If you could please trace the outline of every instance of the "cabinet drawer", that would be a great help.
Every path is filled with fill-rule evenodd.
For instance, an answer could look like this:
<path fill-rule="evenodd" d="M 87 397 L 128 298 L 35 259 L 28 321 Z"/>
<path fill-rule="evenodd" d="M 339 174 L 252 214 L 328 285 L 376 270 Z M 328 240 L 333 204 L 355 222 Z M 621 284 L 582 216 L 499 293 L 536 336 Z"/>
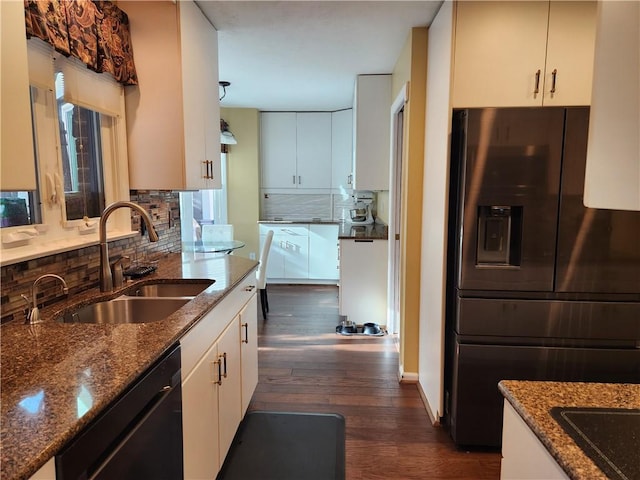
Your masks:
<path fill-rule="evenodd" d="M 302 226 L 288 225 L 279 225 L 273 229 L 274 231 L 274 235 L 286 235 L 297 236 L 308 237 L 309 233 L 307 225 Z"/>
<path fill-rule="evenodd" d="M 182 366 L 181 370 L 183 381 L 210 347 L 234 319 L 255 293 L 256 278 L 255 273 L 252 272 L 244 279 L 213 309 L 203 316 L 197 324 L 180 339 Z"/>

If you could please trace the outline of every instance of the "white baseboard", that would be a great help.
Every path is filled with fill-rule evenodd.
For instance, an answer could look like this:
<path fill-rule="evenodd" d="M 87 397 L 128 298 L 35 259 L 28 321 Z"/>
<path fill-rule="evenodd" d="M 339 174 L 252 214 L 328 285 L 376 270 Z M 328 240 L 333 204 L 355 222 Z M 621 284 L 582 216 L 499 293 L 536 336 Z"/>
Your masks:
<path fill-rule="evenodd" d="M 409 384 L 412 383 L 416 383 L 420 380 L 419 379 L 418 373 L 414 372 L 405 372 L 402 366 L 399 366 L 398 376 L 400 383 L 405 383 Z"/>

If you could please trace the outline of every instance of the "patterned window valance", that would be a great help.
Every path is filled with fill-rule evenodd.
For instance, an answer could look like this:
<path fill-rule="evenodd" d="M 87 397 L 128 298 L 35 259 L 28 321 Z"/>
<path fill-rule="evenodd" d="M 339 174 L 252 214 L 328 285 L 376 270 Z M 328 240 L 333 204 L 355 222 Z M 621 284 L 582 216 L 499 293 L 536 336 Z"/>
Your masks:
<path fill-rule="evenodd" d="M 49 43 L 60 53 L 78 58 L 91 69 L 100 73 L 111 73 L 117 81 L 125 85 L 138 85 L 135 68 L 127 15 L 110 1 L 106 0 L 24 0 L 25 10 L 26 33 L 28 38 L 32 36 L 39 38 Z"/>

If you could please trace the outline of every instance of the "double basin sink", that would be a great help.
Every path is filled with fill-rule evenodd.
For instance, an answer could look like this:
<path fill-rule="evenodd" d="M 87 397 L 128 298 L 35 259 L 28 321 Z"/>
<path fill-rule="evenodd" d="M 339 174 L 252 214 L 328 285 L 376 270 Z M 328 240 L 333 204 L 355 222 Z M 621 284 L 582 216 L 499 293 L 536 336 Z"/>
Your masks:
<path fill-rule="evenodd" d="M 203 280 L 198 282 L 180 283 L 154 283 L 131 287 L 120 296 L 110 300 L 101 301 L 64 312 L 57 320 L 66 323 L 118 324 L 127 323 L 145 323 L 159 321 L 165 319 L 215 282 L 211 280 Z"/>

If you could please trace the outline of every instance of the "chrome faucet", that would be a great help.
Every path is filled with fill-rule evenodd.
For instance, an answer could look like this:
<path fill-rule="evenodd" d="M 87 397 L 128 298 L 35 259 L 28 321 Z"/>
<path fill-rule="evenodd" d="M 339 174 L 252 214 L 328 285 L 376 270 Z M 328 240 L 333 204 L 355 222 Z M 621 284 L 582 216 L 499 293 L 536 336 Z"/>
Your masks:
<path fill-rule="evenodd" d="M 21 296 L 26 300 L 30 307 L 30 310 L 27 316 L 25 323 L 30 324 L 38 323 L 41 321 L 39 311 L 37 304 L 37 300 L 38 286 L 43 280 L 49 278 L 53 278 L 58 280 L 62 283 L 63 289 L 63 294 L 68 294 L 68 288 L 65 280 L 61 277 L 55 274 L 44 274 L 37 278 L 34 282 L 32 286 L 32 299 L 30 304 L 28 298 L 24 295 Z"/>
<path fill-rule="evenodd" d="M 127 207 L 138 212 L 146 225 L 150 242 L 158 242 L 158 236 L 153 226 L 152 221 L 148 213 L 141 207 L 135 203 L 127 201 L 118 201 L 107 206 L 102 213 L 99 224 L 100 260 L 100 292 L 112 292 L 114 287 L 113 277 L 109 260 L 108 246 L 106 232 L 106 225 L 108 218 L 112 212 L 120 208 Z"/>

